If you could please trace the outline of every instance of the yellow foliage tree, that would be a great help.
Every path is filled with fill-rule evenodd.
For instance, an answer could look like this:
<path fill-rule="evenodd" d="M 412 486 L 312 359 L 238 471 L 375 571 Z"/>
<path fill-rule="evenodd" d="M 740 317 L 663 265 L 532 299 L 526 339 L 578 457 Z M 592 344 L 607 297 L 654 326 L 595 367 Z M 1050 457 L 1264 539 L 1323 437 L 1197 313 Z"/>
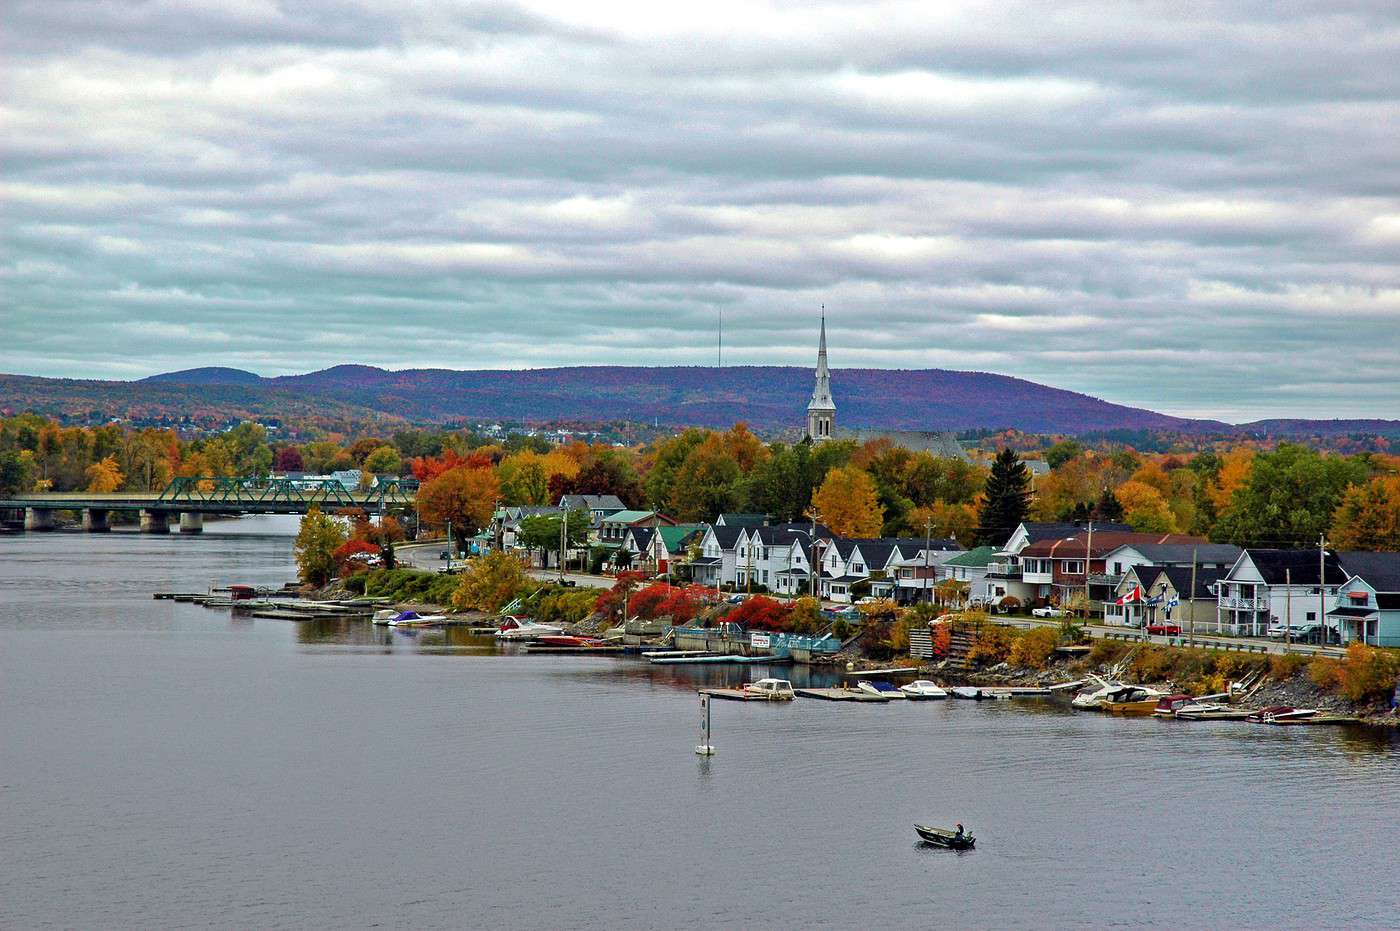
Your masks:
<path fill-rule="evenodd" d="M 883 524 L 884 511 L 879 502 L 874 481 L 865 471 L 851 466 L 829 470 L 822 484 L 813 495 L 812 503 L 822 522 L 836 534 L 845 537 L 873 537 L 878 535 Z"/>
<path fill-rule="evenodd" d="M 1367 550 L 1400 551 L 1400 477 L 1377 477 L 1363 485 L 1348 488 L 1335 514 L 1331 533 L 1334 545 L 1341 550 Z"/>
<path fill-rule="evenodd" d="M 88 466 L 85 471 L 85 476 L 87 481 L 86 490 L 90 492 L 101 493 L 112 493 L 121 487 L 124 477 L 115 458 L 109 456 Z"/>
<path fill-rule="evenodd" d="M 467 564 L 451 597 L 454 608 L 461 610 L 475 609 L 491 613 L 498 611 L 525 590 L 529 580 L 525 561 L 512 553 L 495 549 L 483 556 L 472 559 Z"/>
<path fill-rule="evenodd" d="M 1130 480 L 1118 486 L 1115 495 L 1123 508 L 1125 520 L 1136 530 L 1154 532 L 1172 532 L 1175 528 L 1175 519 L 1164 497 L 1156 488 L 1138 481 Z"/>
<path fill-rule="evenodd" d="M 916 536 L 927 534 L 931 522 L 932 526 L 932 537 L 943 538 L 951 537 L 968 544 L 973 538 L 977 524 L 977 505 L 972 503 L 966 504 L 959 504 L 936 501 L 925 507 L 916 507 L 909 512 L 908 523 L 914 530 Z"/>
<path fill-rule="evenodd" d="M 1218 513 L 1224 515 L 1236 490 L 1244 484 L 1251 472 L 1255 453 L 1253 449 L 1248 447 L 1237 447 L 1224 454 L 1222 458 L 1222 465 L 1216 477 L 1215 483 L 1209 488 L 1208 493 Z"/>

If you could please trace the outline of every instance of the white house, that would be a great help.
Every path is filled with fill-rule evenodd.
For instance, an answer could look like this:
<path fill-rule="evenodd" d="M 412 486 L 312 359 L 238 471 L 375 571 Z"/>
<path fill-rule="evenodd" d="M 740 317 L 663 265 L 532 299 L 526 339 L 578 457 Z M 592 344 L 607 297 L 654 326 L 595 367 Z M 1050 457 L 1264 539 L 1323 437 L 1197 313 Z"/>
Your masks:
<path fill-rule="evenodd" d="M 1216 631 L 1239 635 L 1263 636 L 1271 626 L 1284 623 L 1301 628 L 1313 627 L 1313 636 L 1321 636 L 1325 624 L 1335 630 L 1336 622 L 1328 623 L 1324 617 L 1326 610 L 1334 605 L 1338 589 L 1349 580 L 1335 553 L 1309 550 L 1252 549 L 1245 549 L 1217 585 Z"/>
<path fill-rule="evenodd" d="M 1386 552 L 1344 552 L 1339 555 L 1342 566 L 1352 577 L 1338 589 L 1336 600 L 1327 613 L 1329 624 L 1337 626 L 1343 643 L 1359 640 L 1372 645 L 1400 648 L 1400 553 Z"/>

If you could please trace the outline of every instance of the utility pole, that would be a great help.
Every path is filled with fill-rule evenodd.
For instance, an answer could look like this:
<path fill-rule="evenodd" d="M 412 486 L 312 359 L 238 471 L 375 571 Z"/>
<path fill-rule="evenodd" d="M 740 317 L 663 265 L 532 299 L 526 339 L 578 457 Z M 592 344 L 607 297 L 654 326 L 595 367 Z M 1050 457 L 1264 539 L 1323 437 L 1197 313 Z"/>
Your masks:
<path fill-rule="evenodd" d="M 931 534 L 933 523 L 932 517 L 926 521 L 926 544 L 924 552 L 925 558 L 925 570 L 924 585 L 928 592 L 928 600 L 931 605 L 935 594 L 931 585 Z"/>
<path fill-rule="evenodd" d="M 1090 594 L 1089 574 L 1092 549 L 1093 521 L 1089 520 L 1087 529 L 1088 529 L 1086 544 L 1086 556 L 1084 568 L 1085 578 L 1084 588 L 1086 600 L 1085 613 L 1086 618 L 1090 617 L 1092 609 L 1092 604 Z"/>
<path fill-rule="evenodd" d="M 446 570 L 450 573 L 452 566 L 453 548 L 452 528 L 450 519 L 446 521 L 447 548 L 448 557 Z"/>
<path fill-rule="evenodd" d="M 561 583 L 564 581 L 564 568 L 567 549 L 568 521 L 568 511 L 566 507 L 562 513 L 560 544 L 559 565 L 559 579 Z"/>
<path fill-rule="evenodd" d="M 1325 533 L 1320 535 L 1319 546 L 1319 584 L 1318 588 L 1319 600 L 1318 622 L 1322 641 L 1325 646 L 1328 639 L 1328 633 L 1325 619 L 1326 615 L 1325 594 L 1325 567 L 1326 541 Z M 1339 644 L 1341 640 L 1340 629 L 1339 631 Z"/>
<path fill-rule="evenodd" d="M 1193 546 L 1192 569 L 1190 587 L 1187 603 L 1189 610 L 1188 624 L 1189 632 L 1188 642 L 1194 648 L 1194 597 L 1197 580 L 1197 570 L 1198 548 Z"/>
<path fill-rule="evenodd" d="M 1285 613 L 1285 652 L 1289 652 L 1289 648 L 1291 644 L 1291 568 L 1285 567 L 1285 602 L 1286 606 Z"/>

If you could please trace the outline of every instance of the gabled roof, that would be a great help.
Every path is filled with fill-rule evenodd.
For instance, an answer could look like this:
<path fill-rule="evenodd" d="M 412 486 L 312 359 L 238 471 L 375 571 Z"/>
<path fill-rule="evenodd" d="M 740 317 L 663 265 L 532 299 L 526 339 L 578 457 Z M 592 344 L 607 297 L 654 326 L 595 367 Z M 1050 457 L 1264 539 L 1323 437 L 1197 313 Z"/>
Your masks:
<path fill-rule="evenodd" d="M 1272 585 L 1284 585 L 1287 578 L 1294 585 L 1317 585 L 1319 573 L 1319 551 L 1312 550 L 1255 549 L 1249 548 L 1241 556 L 1249 558 L 1266 583 Z M 1339 585 L 1345 583 L 1348 578 L 1334 551 L 1327 551 L 1325 555 L 1325 585 Z"/>
<path fill-rule="evenodd" d="M 1116 549 L 1130 547 L 1150 560 L 1152 564 L 1161 565 L 1182 564 L 1189 565 L 1193 559 L 1199 564 L 1219 564 L 1227 567 L 1233 564 L 1242 551 L 1240 547 L 1230 544 L 1200 543 L 1156 543 L 1152 544 L 1124 544 Z"/>
<path fill-rule="evenodd" d="M 1203 538 L 1180 534 L 1138 533 L 1128 532 L 1099 532 L 1096 528 L 1091 541 L 1086 530 L 1068 538 L 1048 539 L 1031 544 L 1019 553 L 1022 558 L 1048 557 L 1065 559 L 1082 558 L 1087 554 L 1091 559 L 1099 559 L 1125 545 L 1181 544 L 1194 545 L 1207 543 Z"/>
<path fill-rule="evenodd" d="M 1195 571 L 1196 579 L 1196 591 L 1192 597 L 1196 600 L 1214 599 L 1211 587 L 1228 573 L 1228 568 L 1205 568 L 1198 566 Z M 1179 595 L 1184 597 L 1191 586 L 1192 570 L 1189 566 L 1160 566 L 1160 572 L 1166 575 L 1173 588 Z"/>
<path fill-rule="evenodd" d="M 766 525 L 768 521 L 768 515 L 764 514 L 734 513 L 725 512 L 718 515 L 715 522 L 717 525 L 754 527 Z"/>
<path fill-rule="evenodd" d="M 625 509 L 625 505 L 618 496 L 610 494 L 603 495 L 581 494 L 566 494 L 561 497 L 559 506 L 574 509 L 605 510 L 621 511 Z"/>
<path fill-rule="evenodd" d="M 683 551 L 693 537 L 704 532 L 704 525 L 696 524 L 678 524 L 673 526 L 663 526 L 659 528 L 661 538 L 669 553 L 675 553 Z"/>
<path fill-rule="evenodd" d="M 731 550 L 735 548 L 741 534 L 747 529 L 743 526 L 729 525 L 710 525 L 709 531 L 714 534 L 716 541 L 722 550 Z"/>
<path fill-rule="evenodd" d="M 992 546 L 980 546 L 955 556 L 942 564 L 946 566 L 954 566 L 974 568 L 985 568 L 989 562 L 993 561 L 999 548 Z"/>
<path fill-rule="evenodd" d="M 1359 576 L 1379 594 L 1383 592 L 1390 593 L 1400 592 L 1400 553 L 1388 552 L 1351 551 L 1338 553 L 1342 568 L 1352 576 Z"/>
<path fill-rule="evenodd" d="M 673 522 L 664 515 L 657 515 L 654 511 L 644 510 L 623 510 L 604 516 L 603 520 L 608 523 L 637 524 L 643 521 L 648 521 L 656 517 L 662 522 L 669 524 Z"/>

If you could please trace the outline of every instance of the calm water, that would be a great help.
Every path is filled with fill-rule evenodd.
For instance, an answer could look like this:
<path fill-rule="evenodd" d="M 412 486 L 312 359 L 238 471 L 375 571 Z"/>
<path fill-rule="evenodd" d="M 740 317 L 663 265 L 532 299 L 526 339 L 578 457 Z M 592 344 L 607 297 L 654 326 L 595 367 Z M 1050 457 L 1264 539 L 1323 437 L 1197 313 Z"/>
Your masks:
<path fill-rule="evenodd" d="M 1162 926 L 1172 928 L 1394 926 L 1400 914 L 1395 858 L 1400 812 L 1400 741 L 1374 732 L 1107 719 L 1044 702 L 838 705 L 802 700 L 782 707 L 715 704 L 715 759 L 696 758 L 697 676 L 625 660 L 491 655 L 488 643 L 426 634 L 410 637 L 357 624 L 300 625 L 151 600 L 153 590 L 202 589 L 214 580 L 278 583 L 292 576 L 290 525 L 279 518 L 209 525 L 203 538 L 59 535 L 0 536 L 0 927 L 447 927 L 606 928 L 777 926 L 954 927 Z M 915 846 L 911 822 L 961 819 L 979 835 L 979 850 L 963 854 Z M 743 674 L 708 670 L 710 682 Z"/>

